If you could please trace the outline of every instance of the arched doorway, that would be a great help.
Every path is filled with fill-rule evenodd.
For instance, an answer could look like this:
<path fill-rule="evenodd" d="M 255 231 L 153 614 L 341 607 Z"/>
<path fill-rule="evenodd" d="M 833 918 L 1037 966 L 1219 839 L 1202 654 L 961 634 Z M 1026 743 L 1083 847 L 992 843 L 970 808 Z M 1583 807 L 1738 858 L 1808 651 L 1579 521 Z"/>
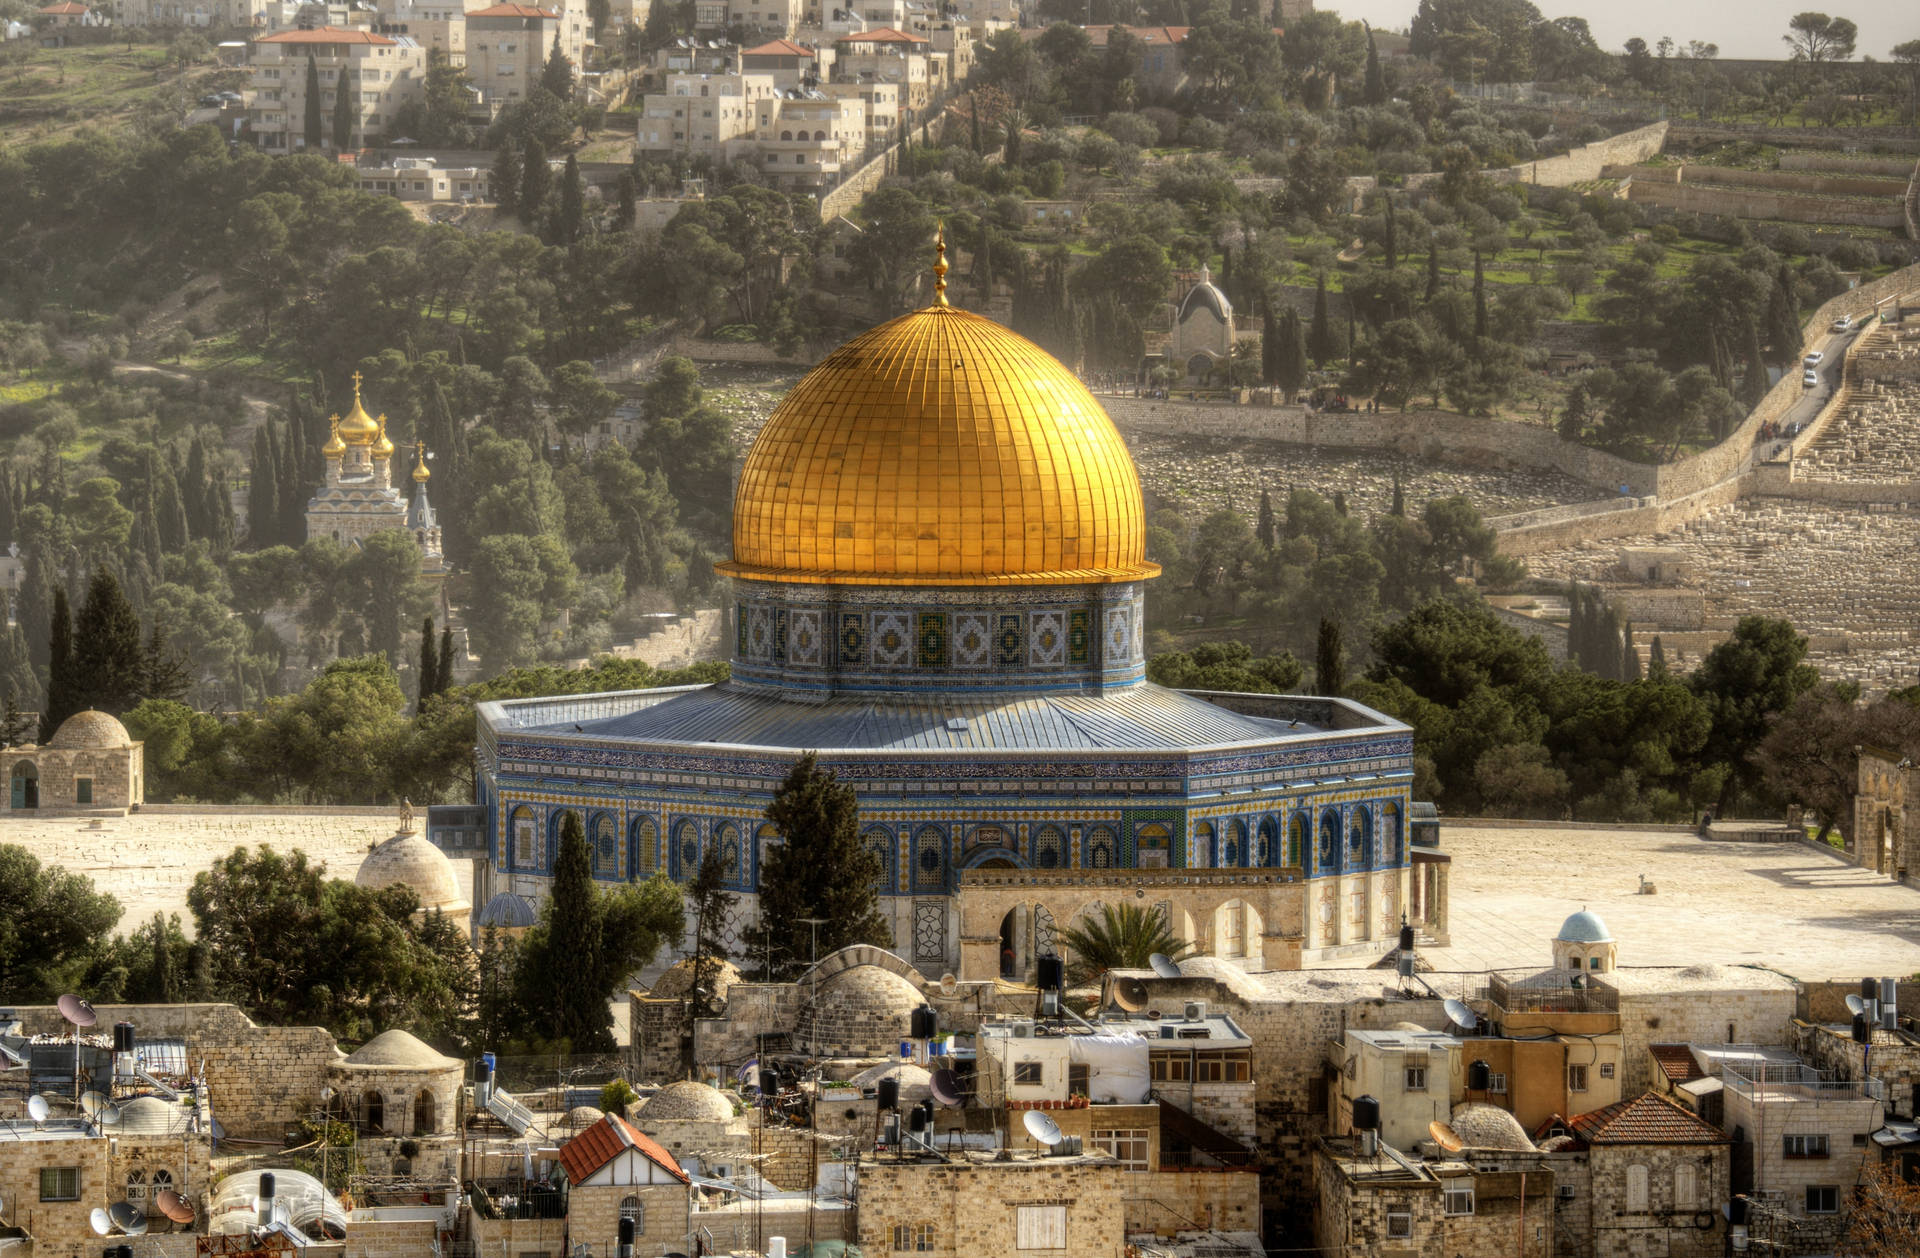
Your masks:
<path fill-rule="evenodd" d="M 1025 971 L 1029 941 L 1028 939 L 1027 906 L 1015 906 L 1004 915 L 999 927 L 1000 948 L 998 966 L 999 975 L 1003 980 L 1016 981 Z"/>
<path fill-rule="evenodd" d="M 32 761 L 22 760 L 14 764 L 11 775 L 11 809 L 36 809 L 39 803 L 37 766 Z"/>
<path fill-rule="evenodd" d="M 415 1134 L 432 1134 L 435 1129 L 436 1109 L 435 1100 L 430 1090 L 423 1088 L 416 1097 L 413 1118 L 413 1130 Z"/>
<path fill-rule="evenodd" d="M 384 1132 L 384 1097 L 379 1091 L 369 1090 L 363 1094 L 362 1109 L 362 1122 L 365 1129 L 371 1132 Z"/>

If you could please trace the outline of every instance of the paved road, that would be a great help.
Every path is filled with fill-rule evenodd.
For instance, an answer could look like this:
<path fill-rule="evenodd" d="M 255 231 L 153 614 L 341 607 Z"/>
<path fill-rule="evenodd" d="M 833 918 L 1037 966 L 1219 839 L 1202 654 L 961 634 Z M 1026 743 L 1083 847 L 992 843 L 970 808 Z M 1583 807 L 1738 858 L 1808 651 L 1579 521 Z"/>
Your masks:
<path fill-rule="evenodd" d="M 1813 387 L 1803 387 L 1799 398 L 1779 422 L 1782 433 L 1810 423 L 1831 398 L 1840 384 L 1844 359 L 1842 354 L 1871 325 L 1869 320 L 1861 320 L 1845 333 L 1822 331 L 1813 344 L 1825 356 L 1818 369 L 1819 383 Z M 1753 464 L 1773 458 L 1784 452 L 1789 441 L 1781 439 L 1754 445 L 1741 471 L 1749 470 Z M 1805 369 L 1797 364 L 1788 370 L 1796 381 Z"/>

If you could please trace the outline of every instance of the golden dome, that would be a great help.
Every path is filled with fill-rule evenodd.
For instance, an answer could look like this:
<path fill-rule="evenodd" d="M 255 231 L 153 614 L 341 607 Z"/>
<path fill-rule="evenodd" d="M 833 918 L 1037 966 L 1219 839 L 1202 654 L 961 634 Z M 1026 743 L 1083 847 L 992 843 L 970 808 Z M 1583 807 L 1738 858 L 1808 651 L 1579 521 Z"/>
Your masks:
<path fill-rule="evenodd" d="M 372 448 L 374 455 L 384 457 L 394 454 L 395 448 L 386 431 L 386 416 L 382 413 L 377 419 L 377 438 Z"/>
<path fill-rule="evenodd" d="M 353 375 L 354 389 L 354 403 L 350 412 L 339 424 L 336 430 L 345 443 L 352 445 L 369 445 L 381 432 L 380 425 L 363 407 L 360 394 L 361 375 L 357 372 Z"/>
<path fill-rule="evenodd" d="M 346 446 L 340 435 L 339 427 L 340 421 L 338 414 L 330 417 L 330 437 L 323 447 L 323 455 L 333 459 L 345 454 Z"/>
<path fill-rule="evenodd" d="M 425 462 L 425 448 L 423 442 L 416 442 L 416 464 L 411 474 L 411 478 L 417 483 L 425 484 L 430 478 L 431 474 Z"/>
<path fill-rule="evenodd" d="M 977 314 L 947 306 L 941 293 L 935 304 L 893 320 L 846 343 L 807 374 L 776 408 L 745 460 L 734 503 L 733 558 L 716 568 L 735 577 L 784 582 L 891 585 L 1049 585 L 1132 581 L 1157 575 L 1159 566 L 1144 560 L 1144 515 L 1137 471 L 1116 429 L 1097 401 L 1062 364 L 1030 341 Z"/>

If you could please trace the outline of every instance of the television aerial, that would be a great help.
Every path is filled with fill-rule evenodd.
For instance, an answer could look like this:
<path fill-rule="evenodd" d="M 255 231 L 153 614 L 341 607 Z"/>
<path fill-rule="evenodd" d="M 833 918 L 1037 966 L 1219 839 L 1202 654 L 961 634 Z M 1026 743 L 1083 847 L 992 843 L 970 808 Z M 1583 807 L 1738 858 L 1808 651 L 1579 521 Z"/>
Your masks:
<path fill-rule="evenodd" d="M 942 1067 L 933 1071 L 930 1078 L 930 1094 L 942 1107 L 953 1108 L 960 1106 L 963 1100 L 957 1077 L 951 1068 Z"/>
<path fill-rule="evenodd" d="M 1164 954 L 1160 953 L 1153 953 L 1149 959 L 1149 964 L 1159 978 L 1178 978 L 1182 976 L 1182 971 L 1178 964 Z"/>
<path fill-rule="evenodd" d="M 98 1120 L 109 1104 L 108 1098 L 100 1092 L 90 1090 L 82 1095 L 80 1099 L 81 1109 L 87 1118 Z"/>
<path fill-rule="evenodd" d="M 1444 1121 L 1435 1120 L 1429 1123 L 1429 1134 L 1439 1147 L 1451 1153 L 1459 1152 L 1464 1146 L 1464 1140 Z"/>
<path fill-rule="evenodd" d="M 97 1013 L 89 1002 L 74 994 L 62 994 L 56 1003 L 60 1013 L 67 1021 L 77 1027 L 91 1027 L 97 1024 Z"/>
<path fill-rule="evenodd" d="M 1037 1142 L 1051 1148 L 1061 1142 L 1062 1134 L 1057 1122 L 1045 1113 L 1034 1109 L 1026 1112 L 1023 1118 L 1023 1124 L 1028 1134 Z"/>
<path fill-rule="evenodd" d="M 1477 1015 L 1465 1002 L 1455 998 L 1448 998 L 1442 1004 L 1450 1020 L 1464 1030 L 1471 1031 L 1477 1027 L 1478 1021 Z"/>

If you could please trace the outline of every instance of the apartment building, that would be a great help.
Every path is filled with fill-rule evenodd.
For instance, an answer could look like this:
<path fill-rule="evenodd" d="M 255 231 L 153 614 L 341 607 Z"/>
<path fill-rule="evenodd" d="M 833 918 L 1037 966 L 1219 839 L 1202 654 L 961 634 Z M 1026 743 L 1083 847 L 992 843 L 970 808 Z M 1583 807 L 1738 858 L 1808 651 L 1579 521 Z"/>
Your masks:
<path fill-rule="evenodd" d="M 447 56 L 450 64 L 462 67 L 465 63 L 466 41 L 466 12 L 461 0 L 381 0 L 372 28 L 376 33 L 393 36 L 409 36 L 429 51 L 438 50 Z"/>
<path fill-rule="evenodd" d="M 905 96 L 904 107 L 916 111 L 925 108 L 932 96 L 929 60 L 930 43 L 926 37 L 887 27 L 842 36 L 835 41 L 834 78 L 839 81 L 892 83 L 900 85 Z"/>
<path fill-rule="evenodd" d="M 707 75 L 677 74 L 668 76 L 664 92 L 645 95 L 635 143 L 635 156 L 681 154 L 721 161 L 729 159 L 731 142 L 753 134 L 761 103 L 774 100 L 777 93 L 772 76 L 741 74 Z"/>
<path fill-rule="evenodd" d="M 824 60 L 817 50 L 786 39 L 777 39 L 741 51 L 739 68 L 749 74 L 770 74 L 781 91 L 819 87 L 831 63 L 831 52 Z"/>
<path fill-rule="evenodd" d="M 749 33 L 772 38 L 784 38 L 792 36 L 804 25 L 808 12 L 806 0 L 728 0 L 726 7 L 726 27 L 730 30 L 736 27 L 743 28 Z"/>
<path fill-rule="evenodd" d="M 753 142 L 759 151 L 764 172 L 782 186 L 793 191 L 814 191 L 833 187 L 843 169 L 857 163 L 866 143 L 865 107 L 858 99 L 836 98 L 820 91 L 794 91 L 757 103 Z"/>
<path fill-rule="evenodd" d="M 426 51 L 409 36 L 390 36 L 362 30 L 326 27 L 287 31 L 255 39 L 250 51 L 251 129 L 260 148 L 287 153 L 305 148 L 306 66 L 310 56 L 317 67 L 322 94 L 321 109 L 326 139 L 331 144 L 337 91 L 357 92 L 357 120 L 351 142 L 356 145 L 379 139 L 401 104 L 424 95 Z"/>
<path fill-rule="evenodd" d="M 565 19 L 558 9 L 506 2 L 466 13 L 465 53 L 468 76 L 484 103 L 492 108 L 524 100 L 538 83 L 556 34 Z"/>
<path fill-rule="evenodd" d="M 901 86 L 897 83 L 875 81 L 853 82 L 830 81 L 821 85 L 823 91 L 836 98 L 857 99 L 863 103 L 867 146 L 875 152 L 893 141 L 900 116 Z"/>

